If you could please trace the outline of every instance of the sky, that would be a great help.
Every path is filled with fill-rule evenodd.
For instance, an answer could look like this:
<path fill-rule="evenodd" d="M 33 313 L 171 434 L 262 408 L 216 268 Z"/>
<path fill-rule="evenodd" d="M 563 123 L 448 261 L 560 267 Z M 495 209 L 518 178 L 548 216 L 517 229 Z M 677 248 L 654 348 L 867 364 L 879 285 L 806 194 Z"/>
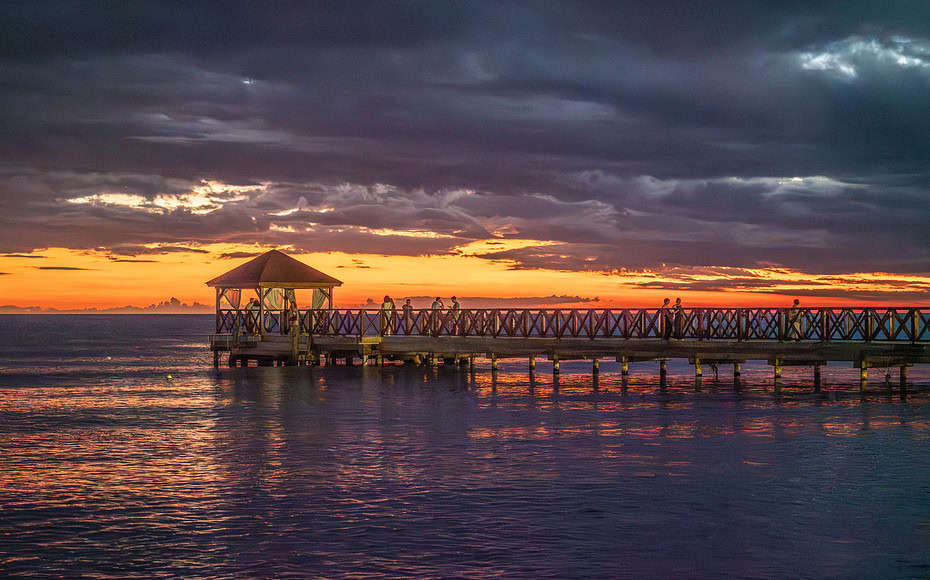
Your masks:
<path fill-rule="evenodd" d="M 785 305 L 798 296 L 805 305 L 930 305 L 930 2 L 910 2 L 309 2 L 29 2 L 4 2 L 0 15 L 0 305 L 76 308 L 152 304 L 170 297 L 212 304 L 214 292 L 203 283 L 267 249 L 278 248 L 344 281 L 336 304 L 360 304 L 384 294 L 489 297 L 570 296 L 602 306 L 656 306 L 664 296 L 681 296 L 686 305 Z"/>

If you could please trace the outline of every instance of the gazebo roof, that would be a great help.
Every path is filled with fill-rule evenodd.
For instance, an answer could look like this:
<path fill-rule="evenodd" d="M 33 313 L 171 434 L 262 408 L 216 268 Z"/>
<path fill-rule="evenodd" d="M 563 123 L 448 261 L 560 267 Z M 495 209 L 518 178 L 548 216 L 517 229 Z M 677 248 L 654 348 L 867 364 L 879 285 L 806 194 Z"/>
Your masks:
<path fill-rule="evenodd" d="M 232 288 L 275 287 L 288 288 L 325 288 L 342 285 L 341 281 L 319 271 L 277 250 L 271 250 L 235 268 L 224 274 L 210 280 L 206 284 L 211 287 Z"/>

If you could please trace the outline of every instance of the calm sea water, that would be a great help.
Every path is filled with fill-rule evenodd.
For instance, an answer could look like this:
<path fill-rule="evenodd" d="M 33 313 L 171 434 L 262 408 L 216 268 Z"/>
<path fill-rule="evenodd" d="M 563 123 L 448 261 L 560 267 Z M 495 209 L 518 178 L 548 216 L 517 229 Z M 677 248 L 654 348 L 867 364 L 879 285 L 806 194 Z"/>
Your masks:
<path fill-rule="evenodd" d="M 363 577 L 416 575 L 436 577 L 747 577 L 929 578 L 930 574 L 930 378 L 927 367 L 911 369 L 909 394 L 885 391 L 885 372 L 872 369 L 869 395 L 859 396 L 855 369 L 828 366 L 822 393 L 812 394 L 809 369 L 787 369 L 780 393 L 774 393 L 769 366 L 746 364 L 741 388 L 735 389 L 727 366 L 717 382 L 709 375 L 697 389 L 687 364 L 671 364 L 668 385 L 659 386 L 654 363 L 634 364 L 628 387 L 623 389 L 617 364 L 604 362 L 595 385 L 588 364 L 567 362 L 556 385 L 544 360 L 531 380 L 524 361 L 505 361 L 494 378 L 484 364 L 473 377 L 455 370 L 396 367 L 214 369 L 205 342 L 213 316 L 0 316 L 0 575 L 60 577 Z"/>

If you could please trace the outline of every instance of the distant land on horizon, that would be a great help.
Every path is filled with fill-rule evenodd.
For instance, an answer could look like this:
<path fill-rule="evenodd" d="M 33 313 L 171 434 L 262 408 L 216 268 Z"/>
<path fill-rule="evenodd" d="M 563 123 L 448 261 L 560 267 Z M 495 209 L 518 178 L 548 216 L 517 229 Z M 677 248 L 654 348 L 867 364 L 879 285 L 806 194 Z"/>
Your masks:
<path fill-rule="evenodd" d="M 159 303 L 154 303 L 144 307 L 128 305 L 118 307 L 100 308 L 95 307 L 60 309 L 50 307 L 30 306 L 0 305 L 0 314 L 154 314 L 205 314 L 214 313 L 215 307 L 194 301 L 190 304 L 184 303 L 173 297 Z"/>
<path fill-rule="evenodd" d="M 143 307 L 130 305 L 104 308 L 93 307 L 61 309 L 48 307 L 32 306 L 0 305 L 0 314 L 213 314 L 216 307 L 195 301 L 189 305 L 174 297 L 170 299 Z M 539 307 L 572 306 L 599 302 L 599 298 L 558 295 L 542 297 L 459 297 L 462 308 L 532 308 Z M 422 296 L 394 297 L 395 302 L 399 308 L 406 298 L 410 298 L 415 308 L 428 308 L 435 296 Z M 381 299 L 368 298 L 364 304 L 353 303 L 347 304 L 337 304 L 337 308 L 379 308 Z M 448 307 L 451 303 L 448 297 L 442 297 Z"/>

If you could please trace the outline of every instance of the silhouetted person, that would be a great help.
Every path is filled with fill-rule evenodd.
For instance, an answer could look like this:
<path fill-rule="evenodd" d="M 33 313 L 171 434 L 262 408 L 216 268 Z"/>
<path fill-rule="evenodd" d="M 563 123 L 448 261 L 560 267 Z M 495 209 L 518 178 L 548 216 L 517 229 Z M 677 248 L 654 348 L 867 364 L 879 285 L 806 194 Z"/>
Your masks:
<path fill-rule="evenodd" d="M 245 308 L 246 330 L 248 334 L 255 334 L 258 326 L 259 304 L 256 298 L 251 298 Z"/>
<path fill-rule="evenodd" d="M 672 308 L 672 312 L 674 321 L 674 336 L 679 339 L 682 337 L 683 331 L 684 316 L 682 303 L 681 302 L 681 298 L 677 298 Z"/>
<path fill-rule="evenodd" d="M 282 334 L 296 333 L 299 328 L 299 312 L 297 307 L 296 300 L 292 299 L 287 302 L 287 304 L 284 316 L 286 320 L 286 328 L 282 325 Z"/>
<path fill-rule="evenodd" d="M 801 339 L 801 323 L 800 316 L 799 299 L 794 299 L 792 306 L 789 310 L 788 314 L 789 332 L 793 332 L 795 340 L 800 341 Z"/>
<path fill-rule="evenodd" d="M 444 305 L 440 297 L 436 297 L 431 306 L 431 326 L 434 335 L 439 335 L 441 328 L 441 322 L 442 310 L 444 309 Z"/>
<path fill-rule="evenodd" d="M 381 335 L 393 333 L 394 323 L 394 318 L 396 307 L 393 300 L 390 296 L 385 295 L 380 309 Z"/>
<path fill-rule="evenodd" d="M 413 318 L 413 308 L 410 298 L 406 298 L 405 302 L 402 306 L 402 311 L 405 334 L 410 334 L 411 322 Z"/>
<path fill-rule="evenodd" d="M 669 298 L 665 298 L 659 312 L 660 323 L 661 327 L 660 331 L 664 339 L 670 339 L 673 324 L 671 311 L 669 306 L 670 300 Z"/>
<path fill-rule="evenodd" d="M 453 334 L 458 334 L 458 325 L 460 313 L 460 305 L 455 296 L 452 296 L 451 299 L 452 303 L 450 309 L 452 317 L 453 325 Z"/>

